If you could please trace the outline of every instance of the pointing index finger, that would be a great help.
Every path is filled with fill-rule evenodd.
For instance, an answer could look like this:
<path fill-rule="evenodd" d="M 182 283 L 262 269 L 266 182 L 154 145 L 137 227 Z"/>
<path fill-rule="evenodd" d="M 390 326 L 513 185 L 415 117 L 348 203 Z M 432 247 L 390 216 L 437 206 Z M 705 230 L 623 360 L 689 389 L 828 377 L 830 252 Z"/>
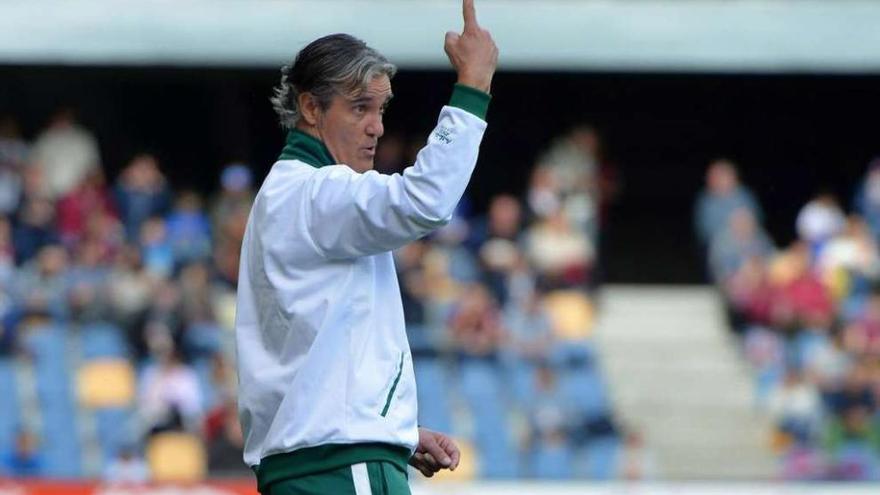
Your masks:
<path fill-rule="evenodd" d="M 476 16 L 476 12 L 474 4 L 474 0 L 463 0 L 463 7 L 464 29 L 466 31 L 477 28 L 479 27 Z"/>

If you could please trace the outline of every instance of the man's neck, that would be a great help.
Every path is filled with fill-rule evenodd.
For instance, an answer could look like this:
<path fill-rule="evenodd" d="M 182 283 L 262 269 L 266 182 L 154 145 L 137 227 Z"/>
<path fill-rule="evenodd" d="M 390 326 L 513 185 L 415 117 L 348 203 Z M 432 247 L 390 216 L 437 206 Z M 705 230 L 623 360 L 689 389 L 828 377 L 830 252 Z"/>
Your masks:
<path fill-rule="evenodd" d="M 295 128 L 288 132 L 284 148 L 278 160 L 299 160 L 317 168 L 323 166 L 335 164 L 336 161 L 326 146 L 318 136 L 313 127 L 297 125 Z"/>

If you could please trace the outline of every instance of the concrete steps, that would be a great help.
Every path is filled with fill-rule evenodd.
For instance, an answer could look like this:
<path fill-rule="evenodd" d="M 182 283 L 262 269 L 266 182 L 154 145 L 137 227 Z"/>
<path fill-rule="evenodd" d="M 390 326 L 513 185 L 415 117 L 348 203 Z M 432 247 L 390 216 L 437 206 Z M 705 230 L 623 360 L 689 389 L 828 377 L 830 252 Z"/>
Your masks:
<path fill-rule="evenodd" d="M 739 356 L 736 344 L 725 327 L 722 308 L 714 289 L 710 287 L 610 286 L 603 289 L 596 332 L 596 341 L 616 412 L 626 425 L 641 431 L 658 464 L 659 478 L 671 480 L 745 480 L 772 479 L 778 462 L 769 447 L 771 424 L 754 408 L 752 379 L 746 364 Z"/>

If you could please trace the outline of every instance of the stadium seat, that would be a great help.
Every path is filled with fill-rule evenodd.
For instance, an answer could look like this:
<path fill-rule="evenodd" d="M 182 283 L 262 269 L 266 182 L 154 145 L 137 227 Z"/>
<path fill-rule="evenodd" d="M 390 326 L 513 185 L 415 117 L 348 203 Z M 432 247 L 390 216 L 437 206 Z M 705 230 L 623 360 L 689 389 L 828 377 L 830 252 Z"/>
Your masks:
<path fill-rule="evenodd" d="M 544 303 L 553 324 L 554 333 L 557 339 L 564 341 L 578 341 L 587 339 L 591 333 L 594 322 L 594 306 L 587 296 L 580 291 L 572 290 L 558 290 L 547 294 L 544 298 Z"/>
<path fill-rule="evenodd" d="M 0 409 L 0 452 L 7 452 L 11 450 L 17 428 L 19 424 L 20 409 L 13 358 L 3 357 L 0 360 L 0 395 L 3 399 L 3 405 Z"/>
<path fill-rule="evenodd" d="M 413 364 L 417 385 L 419 423 L 437 431 L 452 431 L 451 411 L 449 400 L 449 380 L 447 374 L 446 363 L 441 359 L 434 357 L 416 357 Z"/>
<path fill-rule="evenodd" d="M 123 330 L 109 323 L 94 323 L 81 327 L 82 345 L 83 360 L 90 360 L 104 358 L 122 358 L 126 357 L 128 352 L 127 345 L 123 336 Z"/>
<path fill-rule="evenodd" d="M 467 359 L 462 361 L 459 369 L 462 391 L 473 418 L 474 426 L 474 443 L 484 462 L 481 466 L 480 475 L 489 478 L 509 478 L 515 476 L 517 470 L 516 457 L 513 453 L 514 448 L 508 423 L 508 408 L 505 402 L 505 395 L 502 390 L 501 373 L 498 364 L 489 360 Z"/>
<path fill-rule="evenodd" d="M 572 478 L 573 472 L 572 466 L 573 458 L 573 453 L 571 448 L 564 442 L 557 445 L 539 445 L 532 453 L 529 464 L 532 471 L 531 473 L 535 478 L 542 479 L 557 479 L 559 480 Z"/>
<path fill-rule="evenodd" d="M 22 343 L 34 359 L 34 371 L 43 429 L 41 433 L 41 444 L 45 459 L 45 472 L 47 476 L 58 478 L 75 478 L 81 475 L 82 469 L 77 423 L 76 404 L 74 400 L 72 378 L 70 372 L 70 357 L 67 344 L 68 330 L 64 325 L 48 324 L 29 328 L 24 336 Z"/>
<path fill-rule="evenodd" d="M 77 376 L 77 394 L 81 405 L 88 408 L 120 408 L 129 406 L 134 400 L 136 386 L 134 370 L 128 361 L 121 359 L 102 359 L 90 362 L 81 367 Z"/>
<path fill-rule="evenodd" d="M 137 434 L 134 430 L 135 426 L 133 408 L 103 408 L 95 411 L 96 430 L 98 443 L 101 449 L 102 457 L 105 466 L 117 457 L 122 447 L 127 444 L 131 444 L 133 438 L 137 438 Z"/>
<path fill-rule="evenodd" d="M 186 433 L 169 432 L 156 435 L 150 439 L 146 451 L 146 458 L 155 482 L 160 483 L 189 483 L 201 481 L 205 478 L 207 467 L 207 459 L 203 444 L 197 437 Z"/>

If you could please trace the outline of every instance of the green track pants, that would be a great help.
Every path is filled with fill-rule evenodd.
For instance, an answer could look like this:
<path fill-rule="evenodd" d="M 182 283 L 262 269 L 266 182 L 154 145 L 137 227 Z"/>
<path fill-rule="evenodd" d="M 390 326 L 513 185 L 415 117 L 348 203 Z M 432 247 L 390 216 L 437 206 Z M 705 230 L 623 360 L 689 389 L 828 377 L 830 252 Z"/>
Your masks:
<path fill-rule="evenodd" d="M 269 486 L 269 492 L 263 495 L 411 495 L 408 483 L 408 477 L 407 473 L 394 464 L 387 462 L 364 462 L 333 470 L 276 482 Z"/>

